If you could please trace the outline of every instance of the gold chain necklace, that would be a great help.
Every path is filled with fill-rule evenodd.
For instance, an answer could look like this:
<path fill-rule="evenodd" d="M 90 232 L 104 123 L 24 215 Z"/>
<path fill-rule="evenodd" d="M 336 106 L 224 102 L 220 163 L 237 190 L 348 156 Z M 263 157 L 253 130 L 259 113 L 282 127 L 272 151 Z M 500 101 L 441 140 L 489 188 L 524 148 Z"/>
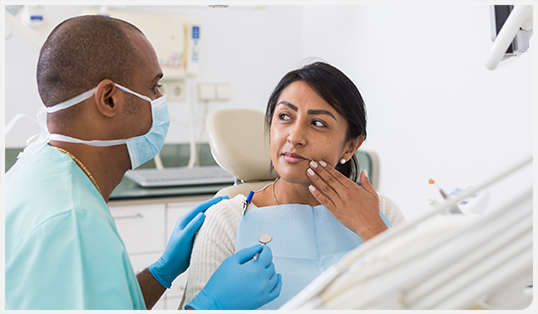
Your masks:
<path fill-rule="evenodd" d="M 76 157 L 69 152 L 59 147 L 51 146 L 62 152 L 70 156 L 80 167 L 90 179 L 94 185 L 97 189 L 100 194 L 102 195 L 102 193 L 97 183 L 87 168 L 83 165 L 81 161 L 76 158 Z"/>
<path fill-rule="evenodd" d="M 277 200 L 275 194 L 275 186 L 276 182 L 280 179 L 279 178 L 278 176 L 275 181 L 273 183 L 272 189 L 272 193 L 274 200 L 276 204 L 276 205 L 280 205 Z"/>

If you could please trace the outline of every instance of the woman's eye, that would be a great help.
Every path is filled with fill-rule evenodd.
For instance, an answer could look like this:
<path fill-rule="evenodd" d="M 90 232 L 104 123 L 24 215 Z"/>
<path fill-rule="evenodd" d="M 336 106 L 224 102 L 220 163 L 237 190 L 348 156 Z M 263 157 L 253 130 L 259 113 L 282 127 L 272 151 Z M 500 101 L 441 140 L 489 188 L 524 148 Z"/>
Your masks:
<path fill-rule="evenodd" d="M 320 127 L 325 127 L 326 125 L 322 122 L 318 120 L 314 120 L 313 123 L 315 126 Z"/>
<path fill-rule="evenodd" d="M 162 84 L 158 84 L 157 86 L 156 84 L 155 91 L 156 92 L 158 93 L 163 85 Z"/>
<path fill-rule="evenodd" d="M 279 115 L 279 119 L 282 120 L 288 120 L 291 118 L 286 114 L 282 114 L 284 113 L 280 114 Z"/>

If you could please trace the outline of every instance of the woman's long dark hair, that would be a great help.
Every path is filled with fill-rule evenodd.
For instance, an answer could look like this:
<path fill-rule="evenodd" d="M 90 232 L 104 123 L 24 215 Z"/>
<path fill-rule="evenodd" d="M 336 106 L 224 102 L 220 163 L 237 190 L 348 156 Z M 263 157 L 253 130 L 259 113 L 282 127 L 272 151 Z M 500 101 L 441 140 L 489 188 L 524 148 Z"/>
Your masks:
<path fill-rule="evenodd" d="M 341 115 L 348 121 L 348 129 L 346 141 L 352 140 L 361 135 L 366 139 L 366 117 L 365 104 L 359 91 L 355 85 L 346 75 L 336 68 L 324 62 L 316 62 L 293 71 L 286 74 L 277 85 L 269 99 L 266 111 L 266 130 L 269 131 L 277 102 L 282 92 L 287 86 L 296 81 L 302 80 L 315 91 Z M 357 158 L 354 154 L 351 159 L 343 165 L 339 163 L 335 168 L 351 180 L 356 181 L 359 174 L 359 167 Z"/>

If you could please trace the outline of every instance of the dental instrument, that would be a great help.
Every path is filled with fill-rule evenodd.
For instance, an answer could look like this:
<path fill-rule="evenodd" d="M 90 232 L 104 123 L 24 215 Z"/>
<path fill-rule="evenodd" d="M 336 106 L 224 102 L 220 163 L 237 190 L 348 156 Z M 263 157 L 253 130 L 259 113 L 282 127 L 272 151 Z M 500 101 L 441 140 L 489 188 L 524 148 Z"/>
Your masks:
<path fill-rule="evenodd" d="M 444 191 L 433 179 L 429 179 L 429 184 L 434 184 L 436 188 L 437 188 L 441 195 L 442 195 L 443 199 L 447 199 L 448 197 L 448 193 L 447 195 L 445 191 L 444 193 Z"/>
<path fill-rule="evenodd" d="M 436 188 L 437 188 L 445 201 L 449 198 L 449 194 L 448 196 L 445 191 L 432 179 L 429 179 L 429 184 L 434 184 Z M 456 204 L 455 206 L 451 207 L 450 206 L 449 212 L 452 214 L 456 213 L 461 214 L 462 212 L 458 207 Z"/>
<path fill-rule="evenodd" d="M 244 215 L 248 207 L 248 206 L 251 202 L 252 198 L 254 194 L 254 191 L 250 191 L 248 195 L 243 204 L 242 211 L 242 215 Z"/>
<path fill-rule="evenodd" d="M 272 236 L 269 234 L 262 234 L 258 239 L 261 244 L 265 245 L 271 241 L 272 240 Z"/>
<path fill-rule="evenodd" d="M 259 240 L 260 244 L 265 245 L 271 241 L 272 240 L 272 236 L 269 234 L 262 234 L 258 239 L 258 242 Z M 254 258 L 252 259 L 257 260 L 260 253 L 259 251 L 254 257 Z"/>

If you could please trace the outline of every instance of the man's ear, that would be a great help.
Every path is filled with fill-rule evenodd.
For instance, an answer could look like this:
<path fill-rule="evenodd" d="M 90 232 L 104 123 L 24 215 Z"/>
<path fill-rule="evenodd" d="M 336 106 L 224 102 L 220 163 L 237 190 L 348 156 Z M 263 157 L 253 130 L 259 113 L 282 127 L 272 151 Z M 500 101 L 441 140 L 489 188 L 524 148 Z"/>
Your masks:
<path fill-rule="evenodd" d="M 347 146 L 344 155 L 343 159 L 344 158 L 347 160 L 351 159 L 351 158 L 362 144 L 364 141 L 364 137 L 363 135 L 359 135 L 358 137 L 350 141 L 346 144 Z"/>
<path fill-rule="evenodd" d="M 115 86 L 114 82 L 108 79 L 104 79 L 97 86 L 96 92 L 94 96 L 97 110 L 103 115 L 107 117 L 115 117 L 119 111 L 119 107 L 122 105 L 124 100 L 123 93 L 120 93 L 118 88 Z"/>

